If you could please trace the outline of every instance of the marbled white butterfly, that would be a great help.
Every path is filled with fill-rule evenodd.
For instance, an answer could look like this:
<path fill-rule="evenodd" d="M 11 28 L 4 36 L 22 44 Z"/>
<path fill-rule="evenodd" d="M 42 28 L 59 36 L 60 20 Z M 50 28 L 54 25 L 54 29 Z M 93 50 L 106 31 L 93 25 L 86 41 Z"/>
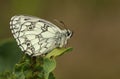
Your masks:
<path fill-rule="evenodd" d="M 38 17 L 28 16 L 21 15 L 17 16 L 13 16 L 11 19 L 10 24 L 10 28 L 12 32 L 15 39 L 16 39 L 17 43 L 23 52 L 24 51 L 26 54 L 34 56 L 42 55 L 48 53 L 53 49 L 57 47 L 62 47 L 67 44 L 67 40 L 72 36 L 72 32 L 68 29 L 66 29 L 62 30 L 52 23 L 43 19 L 37 18 Z"/>

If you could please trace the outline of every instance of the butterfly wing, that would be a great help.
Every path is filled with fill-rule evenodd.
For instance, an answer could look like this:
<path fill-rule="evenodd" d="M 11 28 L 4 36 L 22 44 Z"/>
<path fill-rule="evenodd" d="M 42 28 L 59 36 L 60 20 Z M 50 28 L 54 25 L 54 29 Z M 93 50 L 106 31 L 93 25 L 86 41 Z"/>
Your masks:
<path fill-rule="evenodd" d="M 48 52 L 57 47 L 59 47 L 60 42 L 60 38 L 57 37 L 60 37 L 61 31 L 57 26 L 53 24 L 48 21 L 35 17 L 25 16 L 21 15 L 19 16 L 15 16 L 11 18 L 10 24 L 10 28 L 13 34 L 13 35 L 22 51 L 23 51 L 29 55 L 37 56 L 38 55 L 44 54 Z"/>

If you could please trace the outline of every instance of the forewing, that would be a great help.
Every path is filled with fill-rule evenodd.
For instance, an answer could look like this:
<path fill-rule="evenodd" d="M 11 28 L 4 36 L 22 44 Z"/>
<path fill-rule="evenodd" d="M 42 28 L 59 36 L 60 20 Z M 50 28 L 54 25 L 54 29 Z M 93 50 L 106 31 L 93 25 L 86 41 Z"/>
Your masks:
<path fill-rule="evenodd" d="M 52 50 L 54 48 L 58 46 L 58 43 L 56 42 L 59 42 L 57 38 L 56 37 L 56 33 L 60 33 L 61 31 L 58 27 L 51 23 L 45 20 L 34 17 L 24 16 L 20 15 L 22 16 L 15 16 L 11 18 L 10 25 L 11 30 L 13 34 L 13 35 L 22 51 L 23 51 L 28 54 L 31 55 L 35 56 L 47 53 L 47 52 Z"/>

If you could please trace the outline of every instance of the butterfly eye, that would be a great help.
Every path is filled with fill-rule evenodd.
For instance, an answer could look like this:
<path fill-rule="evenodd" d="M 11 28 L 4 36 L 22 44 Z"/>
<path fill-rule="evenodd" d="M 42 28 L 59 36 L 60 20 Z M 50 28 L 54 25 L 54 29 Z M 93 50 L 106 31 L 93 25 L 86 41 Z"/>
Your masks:
<path fill-rule="evenodd" d="M 69 38 L 72 36 L 72 32 L 69 30 L 67 30 L 66 36 Z"/>
<path fill-rule="evenodd" d="M 66 32 L 66 36 L 70 36 L 70 31 L 68 29 Z"/>
<path fill-rule="evenodd" d="M 70 34 L 71 33 L 67 32 L 67 36 L 70 36 Z"/>

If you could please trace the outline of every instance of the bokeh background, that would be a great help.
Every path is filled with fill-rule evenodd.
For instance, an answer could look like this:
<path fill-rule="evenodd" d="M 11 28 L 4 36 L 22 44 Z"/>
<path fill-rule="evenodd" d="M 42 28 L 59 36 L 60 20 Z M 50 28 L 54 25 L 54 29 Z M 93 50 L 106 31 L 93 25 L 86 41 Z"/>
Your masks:
<path fill-rule="evenodd" d="M 11 17 L 15 15 L 24 14 L 36 16 L 50 21 L 53 22 L 54 19 L 61 20 L 66 24 L 68 28 L 74 32 L 74 33 L 73 37 L 69 40 L 68 47 L 72 47 L 75 49 L 70 53 L 66 54 L 58 58 L 57 59 L 57 67 L 55 71 L 54 71 L 56 78 L 57 79 L 120 79 L 120 1 L 118 0 L 0 0 L 0 41 L 10 38 L 14 39 L 13 38 L 9 28 L 9 22 Z M 9 67 L 9 65 L 15 61 L 15 62 L 17 61 L 13 58 L 18 59 L 17 56 L 14 56 L 10 53 L 3 56 L 2 56 L 2 55 L 6 52 L 0 53 L 0 68 L 3 64 L 8 67 Z M 9 61 L 12 56 L 13 61 Z M 3 70 L 5 70 L 1 68 L 1 72 Z M 6 61 L 3 59 L 7 59 Z M 7 48 L 4 49 L 7 50 Z M 5 62 L 8 61 L 7 63 Z"/>

